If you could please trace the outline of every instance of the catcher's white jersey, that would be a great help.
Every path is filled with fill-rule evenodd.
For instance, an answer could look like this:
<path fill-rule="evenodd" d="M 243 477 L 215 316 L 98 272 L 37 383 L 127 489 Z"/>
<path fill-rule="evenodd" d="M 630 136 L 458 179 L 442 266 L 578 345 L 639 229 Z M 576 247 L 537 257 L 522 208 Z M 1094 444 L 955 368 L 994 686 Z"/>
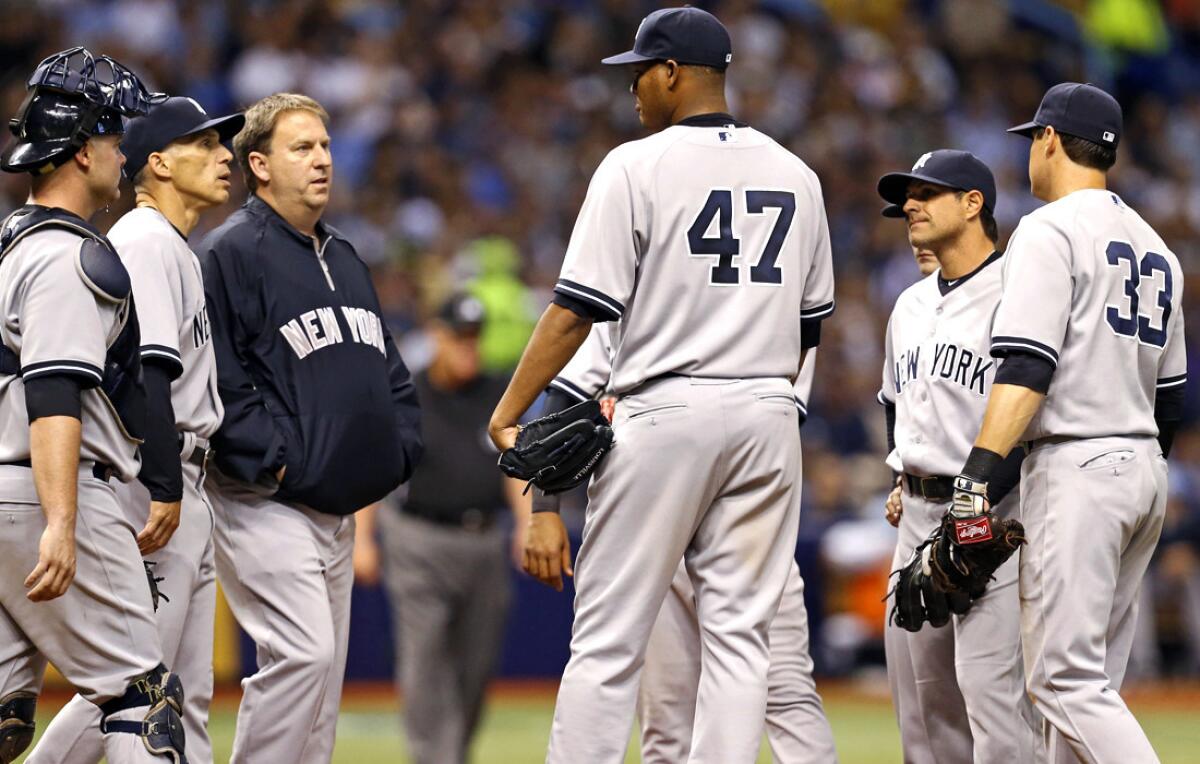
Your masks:
<path fill-rule="evenodd" d="M 217 393 L 216 361 L 210 340 L 210 330 L 200 267 L 186 240 L 158 210 L 142 206 L 127 213 L 113 226 L 108 237 L 118 251 L 130 275 L 138 312 L 142 358 L 165 360 L 175 368 L 171 391 L 177 429 L 207 438 L 215 432 L 223 417 L 223 407 Z"/>
<path fill-rule="evenodd" d="M 1047 397 L 1024 435 L 1029 441 L 1051 436 L 1087 438 L 1111 435 L 1157 435 L 1153 413 L 1156 389 L 1183 385 L 1187 378 L 1181 302 L 1183 277 L 1177 258 L 1148 224 L 1113 192 L 1093 189 L 1076 191 L 1025 216 L 1012 236 L 1003 271 L 1004 290 L 993 328 L 992 355 L 1002 356 L 1014 348 L 1034 352 L 1057 366 Z"/>
<path fill-rule="evenodd" d="M 801 365 L 801 319 L 819 320 L 833 311 L 833 278 L 828 229 L 818 178 L 800 159 L 755 129 L 731 125 L 721 128 L 675 125 L 647 138 L 622 145 L 611 152 L 595 172 L 572 236 L 556 291 L 588 303 L 619 323 L 615 332 L 611 389 L 618 394 L 632 390 L 647 380 L 669 373 L 716 378 L 795 377 Z"/>
<path fill-rule="evenodd" d="M 996 252 L 972 273 L 950 283 L 941 279 L 940 270 L 907 288 L 897 300 L 888 323 L 885 344 L 885 357 L 879 401 L 896 406 L 895 449 L 886 460 L 894 471 L 928 476 L 957 474 L 970 451 L 987 405 L 987 396 L 999 362 L 990 355 L 992 321 L 1001 294 L 1002 257 Z"/>

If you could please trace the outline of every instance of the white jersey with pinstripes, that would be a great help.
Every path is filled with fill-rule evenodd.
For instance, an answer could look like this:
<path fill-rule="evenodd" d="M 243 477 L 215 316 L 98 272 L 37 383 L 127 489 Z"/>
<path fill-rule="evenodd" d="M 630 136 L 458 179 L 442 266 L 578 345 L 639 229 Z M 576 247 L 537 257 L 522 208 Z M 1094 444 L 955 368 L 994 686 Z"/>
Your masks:
<path fill-rule="evenodd" d="M 212 346 L 200 264 L 182 234 L 157 210 L 142 206 L 124 215 L 113 227 L 108 236 L 120 255 L 130 276 L 138 311 L 142 359 L 165 362 L 173 369 L 172 402 L 178 430 L 209 438 L 216 432 L 223 415 L 223 407 L 217 392 L 217 369 Z"/>
<path fill-rule="evenodd" d="M 581 300 L 617 323 L 613 337 L 612 390 L 621 395 L 649 379 L 670 373 L 715 378 L 795 377 L 801 365 L 801 319 L 820 320 L 833 311 L 833 277 L 828 229 L 820 186 L 815 174 L 793 154 L 753 128 L 730 125 L 711 127 L 675 125 L 647 138 L 621 145 L 608 155 L 595 172 L 571 238 L 556 292 Z"/>
<path fill-rule="evenodd" d="M 1183 276 L 1178 260 L 1153 229 L 1115 194 L 1104 189 L 1078 190 L 1025 216 L 1013 235 L 1005 260 L 1002 296 L 993 327 L 992 354 L 1002 356 L 1015 348 L 1036 354 L 1057 366 L 1046 399 L 1023 436 L 1029 441 L 1052 436 L 1086 438 L 1116 435 L 1157 435 L 1153 413 L 1157 390 L 1184 385 L 1187 370 L 1182 303 Z"/>

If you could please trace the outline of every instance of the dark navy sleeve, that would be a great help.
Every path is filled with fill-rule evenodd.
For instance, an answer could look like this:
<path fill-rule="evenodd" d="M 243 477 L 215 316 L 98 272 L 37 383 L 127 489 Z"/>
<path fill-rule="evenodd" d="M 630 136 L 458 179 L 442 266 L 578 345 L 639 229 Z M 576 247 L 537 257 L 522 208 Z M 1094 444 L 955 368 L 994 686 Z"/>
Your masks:
<path fill-rule="evenodd" d="M 250 342 L 239 329 L 239 306 L 249 298 L 237 277 L 233 247 L 223 240 L 213 241 L 209 239 L 201 249 L 200 257 L 205 287 L 206 302 L 211 325 L 211 339 L 218 368 L 218 392 L 224 407 L 224 419 L 213 440 L 217 465 L 223 473 L 236 480 L 273 489 L 277 488 L 276 473 L 285 462 L 287 443 L 285 434 L 275 424 L 271 413 L 245 368 L 246 348 Z"/>
<path fill-rule="evenodd" d="M 421 432 L 419 404 L 411 375 L 399 352 L 389 331 L 385 327 L 384 332 L 385 348 L 401 458 L 405 461 L 400 468 L 401 482 L 408 481 L 422 456 L 424 448 Z"/>
<path fill-rule="evenodd" d="M 172 502 L 181 500 L 183 495 L 183 482 L 179 440 L 171 398 L 171 383 L 173 366 L 169 361 L 148 360 L 142 365 L 146 391 L 146 419 L 144 440 L 140 448 L 142 466 L 138 476 L 139 481 L 147 488 L 152 500 L 159 502 Z"/>

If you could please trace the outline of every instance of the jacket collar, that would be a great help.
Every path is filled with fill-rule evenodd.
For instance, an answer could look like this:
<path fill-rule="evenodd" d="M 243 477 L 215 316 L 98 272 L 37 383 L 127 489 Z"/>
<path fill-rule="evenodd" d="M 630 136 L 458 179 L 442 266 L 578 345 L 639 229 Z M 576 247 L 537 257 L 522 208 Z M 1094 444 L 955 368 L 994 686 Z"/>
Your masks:
<path fill-rule="evenodd" d="M 254 215 L 274 224 L 307 246 L 311 245 L 312 238 L 297 229 L 285 219 L 269 204 L 255 193 L 251 193 L 243 206 Z M 319 241 L 323 241 L 327 238 L 331 237 L 349 242 L 342 233 L 322 220 L 318 220 L 314 227 Z"/>

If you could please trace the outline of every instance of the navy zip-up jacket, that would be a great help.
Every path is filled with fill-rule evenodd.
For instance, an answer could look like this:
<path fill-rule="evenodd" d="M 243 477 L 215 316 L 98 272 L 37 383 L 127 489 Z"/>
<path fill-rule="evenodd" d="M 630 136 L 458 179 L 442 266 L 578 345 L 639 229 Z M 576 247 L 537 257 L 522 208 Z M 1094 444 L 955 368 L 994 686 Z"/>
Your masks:
<path fill-rule="evenodd" d="M 293 227 L 257 195 L 251 195 L 244 205 L 204 239 L 199 251 L 218 372 L 219 393 L 226 413 L 212 444 L 220 472 L 285 502 L 295 502 L 332 515 L 349 514 L 380 499 L 409 478 L 422 452 L 418 405 L 411 377 L 384 323 L 369 270 L 346 239 L 332 227 L 317 223 L 319 244 Z M 274 474 L 286 464 L 283 480 L 277 484 Z"/>

